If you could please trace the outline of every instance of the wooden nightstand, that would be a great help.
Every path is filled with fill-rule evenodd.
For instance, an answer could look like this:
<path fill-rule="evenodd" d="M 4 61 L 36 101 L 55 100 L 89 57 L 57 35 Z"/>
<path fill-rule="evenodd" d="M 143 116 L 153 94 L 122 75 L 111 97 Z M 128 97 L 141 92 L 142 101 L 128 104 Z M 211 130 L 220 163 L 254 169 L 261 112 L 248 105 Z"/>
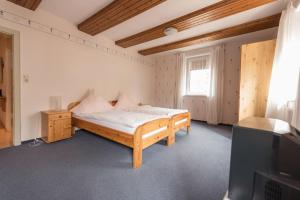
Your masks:
<path fill-rule="evenodd" d="M 72 136 L 71 131 L 71 112 L 64 110 L 60 111 L 43 111 L 41 112 L 42 116 L 42 127 L 41 125 L 42 139 L 47 143 L 49 143 L 69 138 Z"/>

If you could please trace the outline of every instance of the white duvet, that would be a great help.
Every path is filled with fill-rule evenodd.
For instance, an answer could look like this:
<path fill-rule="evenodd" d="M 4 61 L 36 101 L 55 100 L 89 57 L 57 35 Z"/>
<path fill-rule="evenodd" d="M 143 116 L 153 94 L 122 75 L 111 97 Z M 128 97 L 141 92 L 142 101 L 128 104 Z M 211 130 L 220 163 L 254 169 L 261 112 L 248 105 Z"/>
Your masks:
<path fill-rule="evenodd" d="M 100 121 L 104 121 L 108 122 L 115 123 L 132 128 L 136 128 L 141 125 L 150 121 L 166 117 L 166 118 L 169 116 L 163 115 L 157 115 L 144 113 L 138 112 L 133 112 L 116 109 L 113 110 L 105 112 L 88 114 L 81 114 L 78 116 L 88 119 Z"/>
<path fill-rule="evenodd" d="M 188 110 L 182 109 L 173 109 L 157 107 L 153 107 L 149 105 L 142 105 L 144 106 L 139 106 L 123 109 L 124 111 L 131 112 L 136 112 L 149 114 L 154 115 L 168 115 L 166 116 L 171 117 L 175 115 L 184 113 L 188 112 Z"/>

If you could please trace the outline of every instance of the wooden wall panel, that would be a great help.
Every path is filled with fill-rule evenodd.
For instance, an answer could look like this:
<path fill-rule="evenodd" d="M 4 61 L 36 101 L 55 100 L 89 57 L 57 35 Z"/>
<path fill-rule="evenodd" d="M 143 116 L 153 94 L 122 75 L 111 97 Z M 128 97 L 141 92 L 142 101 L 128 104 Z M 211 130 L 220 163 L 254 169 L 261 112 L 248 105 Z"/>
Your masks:
<path fill-rule="evenodd" d="M 201 9 L 186 15 L 180 17 L 152 28 L 120 40 L 116 41 L 116 44 L 124 48 L 132 46 L 139 44 L 165 36 L 164 31 L 166 28 L 171 27 L 177 28 L 179 32 L 199 25 L 217 20 L 234 14 L 238 13 L 264 5 L 276 1 L 274 0 L 225 0 Z"/>
<path fill-rule="evenodd" d="M 281 14 L 277 14 L 269 17 L 242 24 L 232 27 L 213 32 L 194 37 L 178 41 L 163 45 L 143 50 L 140 50 L 139 53 L 143 55 L 149 55 L 162 52 L 181 48 L 201 43 L 232 37 L 244 34 L 258 31 L 270 28 L 277 27 L 279 24 Z"/>
<path fill-rule="evenodd" d="M 115 0 L 110 4 L 93 15 L 78 25 L 78 29 L 86 33 L 94 36 L 95 35 L 108 29 L 129 19 L 149 9 L 166 1 L 167 0 Z"/>
<path fill-rule="evenodd" d="M 239 114 L 239 120 L 252 116 L 263 117 L 265 116 L 269 87 L 271 75 L 276 43 L 274 39 L 269 41 L 267 41 L 244 45 L 241 48 L 241 63 L 240 86 L 240 91 Z"/>
<path fill-rule="evenodd" d="M 41 0 L 7 0 L 18 5 L 26 8 L 32 10 L 36 10 L 39 5 L 41 2 Z"/>

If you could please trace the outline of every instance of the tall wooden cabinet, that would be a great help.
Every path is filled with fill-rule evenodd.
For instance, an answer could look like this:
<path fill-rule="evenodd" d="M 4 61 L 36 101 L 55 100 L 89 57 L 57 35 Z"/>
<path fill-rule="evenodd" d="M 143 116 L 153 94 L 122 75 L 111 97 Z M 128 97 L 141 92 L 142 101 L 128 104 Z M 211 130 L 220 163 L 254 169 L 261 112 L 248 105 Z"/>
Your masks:
<path fill-rule="evenodd" d="M 275 50 L 276 42 L 275 40 L 270 40 L 261 42 L 243 45 L 241 48 L 241 61 L 240 84 L 239 114 L 239 120 L 249 117 L 265 117 L 269 87 L 271 77 L 273 62 Z"/>

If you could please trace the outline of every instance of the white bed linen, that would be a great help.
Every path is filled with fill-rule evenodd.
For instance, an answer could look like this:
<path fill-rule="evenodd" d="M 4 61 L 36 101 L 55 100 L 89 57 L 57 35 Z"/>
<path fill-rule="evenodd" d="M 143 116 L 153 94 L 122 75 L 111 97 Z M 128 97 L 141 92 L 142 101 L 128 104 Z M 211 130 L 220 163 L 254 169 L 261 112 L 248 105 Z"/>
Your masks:
<path fill-rule="evenodd" d="M 132 135 L 134 135 L 135 132 L 138 127 L 139 126 L 150 121 L 161 118 L 163 116 L 151 115 L 143 113 L 134 113 L 123 111 L 118 110 L 114 110 L 114 111 L 105 112 L 101 113 L 85 114 L 73 115 L 73 117 L 87 121 L 95 124 L 116 130 Z M 167 126 L 163 127 L 160 127 L 162 128 L 150 132 L 142 136 L 143 139 L 159 133 L 167 129 Z M 127 119 L 125 119 L 126 117 L 127 115 Z M 136 118 L 139 117 L 139 119 Z"/>
<path fill-rule="evenodd" d="M 166 116 L 171 117 L 175 115 L 184 113 L 188 112 L 188 110 L 182 109 L 171 109 L 167 108 L 155 107 L 148 105 L 144 105 L 142 106 L 138 106 L 125 109 L 123 109 L 123 110 L 131 112 L 137 112 L 150 114 L 155 115 L 168 115 Z"/>
<path fill-rule="evenodd" d="M 168 118 L 168 116 L 164 115 L 157 115 L 139 112 L 134 112 L 126 111 L 118 109 L 115 109 L 110 111 L 104 112 L 93 113 L 87 114 L 80 114 L 79 116 L 91 119 L 106 121 L 114 123 L 119 124 L 133 128 L 137 128 L 137 127 L 150 121 L 162 118 Z"/>

